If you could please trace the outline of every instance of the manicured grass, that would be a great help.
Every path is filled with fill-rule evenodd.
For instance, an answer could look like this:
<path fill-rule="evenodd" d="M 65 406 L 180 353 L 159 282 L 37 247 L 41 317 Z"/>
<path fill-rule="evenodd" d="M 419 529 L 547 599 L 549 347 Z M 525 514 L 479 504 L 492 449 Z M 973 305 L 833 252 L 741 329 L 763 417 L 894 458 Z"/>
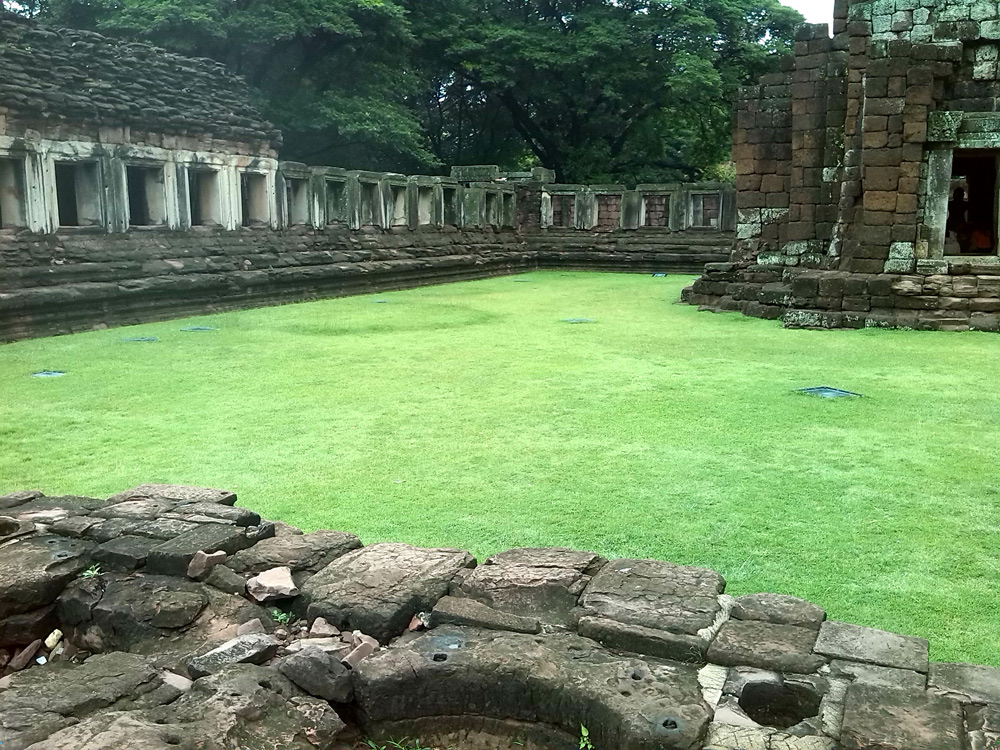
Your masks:
<path fill-rule="evenodd" d="M 1000 520 L 997 469 L 1000 458 L 1000 339 L 995 335 L 870 330 L 824 332 L 784 330 L 775 322 L 706 313 L 674 303 L 688 278 L 552 272 L 212 316 L 0 346 L 0 492 L 29 488 L 102 496 L 148 481 L 234 488 L 246 506 L 306 529 L 335 528 L 357 532 L 367 543 L 385 540 L 468 548 L 481 557 L 511 546 L 556 545 L 712 567 L 726 576 L 731 594 L 771 590 L 803 596 L 826 607 L 830 617 L 927 637 L 935 659 L 1000 663 Z M 829 400 L 799 395 L 794 388 L 827 384 L 863 393 L 865 398 Z M 31 378 L 42 369 L 66 370 L 65 378 Z M 122 338 L 157 335 L 158 343 L 126 343 Z M 218 326 L 217 332 L 180 332 L 189 325 Z M 567 324 L 565 318 L 591 318 L 594 323 Z"/>

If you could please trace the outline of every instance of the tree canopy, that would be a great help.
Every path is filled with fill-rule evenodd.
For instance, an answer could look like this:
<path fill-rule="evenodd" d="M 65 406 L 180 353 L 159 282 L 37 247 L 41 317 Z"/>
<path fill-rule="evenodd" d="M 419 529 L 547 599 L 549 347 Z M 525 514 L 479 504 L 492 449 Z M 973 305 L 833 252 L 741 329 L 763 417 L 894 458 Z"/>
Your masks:
<path fill-rule="evenodd" d="M 774 68 L 778 53 L 790 50 L 792 31 L 802 16 L 774 0 L 21 0 L 14 9 L 50 22 L 154 43 L 171 50 L 217 59 L 248 79 L 262 111 L 285 132 L 284 158 L 362 168 L 437 171 L 454 164 L 497 163 L 508 169 L 539 164 L 556 170 L 560 181 L 636 181 L 693 179 L 728 157 L 730 105 L 737 87 Z"/>

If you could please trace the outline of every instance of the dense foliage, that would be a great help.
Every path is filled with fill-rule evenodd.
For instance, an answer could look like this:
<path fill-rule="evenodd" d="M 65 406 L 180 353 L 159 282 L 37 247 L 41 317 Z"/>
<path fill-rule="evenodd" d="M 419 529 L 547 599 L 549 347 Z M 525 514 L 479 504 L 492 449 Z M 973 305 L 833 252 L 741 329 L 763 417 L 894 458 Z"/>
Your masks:
<path fill-rule="evenodd" d="M 694 177 L 727 157 L 730 105 L 736 87 L 772 68 L 778 52 L 787 51 L 798 13 L 771 0 L 26 0 L 20 0 L 21 11 L 55 23 L 149 41 L 177 51 L 219 59 L 248 79 L 263 110 L 286 133 L 283 157 L 357 167 L 429 170 L 462 163 L 498 163 L 507 168 L 538 164 L 554 169 L 562 181 L 646 181 Z"/>

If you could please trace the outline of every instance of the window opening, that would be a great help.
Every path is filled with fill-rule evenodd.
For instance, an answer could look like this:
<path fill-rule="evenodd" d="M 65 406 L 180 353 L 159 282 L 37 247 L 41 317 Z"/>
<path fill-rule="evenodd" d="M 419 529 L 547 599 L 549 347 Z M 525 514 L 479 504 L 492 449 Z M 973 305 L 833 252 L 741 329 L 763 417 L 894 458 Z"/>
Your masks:
<path fill-rule="evenodd" d="M 489 192 L 486 195 L 486 219 L 488 224 L 492 226 L 499 226 L 499 196 L 497 193 Z"/>
<path fill-rule="evenodd" d="M 643 197 L 643 226 L 648 227 L 667 227 L 669 224 L 669 210 L 670 200 L 668 195 L 649 195 Z M 695 224 L 699 226 L 704 226 L 701 224 Z M 707 196 L 697 196 L 703 198 Z"/>
<path fill-rule="evenodd" d="M 288 219 L 289 225 L 305 225 L 309 223 L 309 199 L 308 180 L 304 179 L 286 178 L 286 204 L 288 208 Z"/>
<path fill-rule="evenodd" d="M 418 190 L 418 225 L 429 225 L 433 223 L 433 189 L 429 187 L 420 187 Z"/>
<path fill-rule="evenodd" d="M 24 160 L 3 158 L 0 162 L 0 228 L 26 227 L 25 170 Z"/>
<path fill-rule="evenodd" d="M 367 183 L 363 182 L 361 185 L 361 194 L 360 221 L 361 225 L 375 225 L 377 216 L 376 211 L 377 187 L 377 183 Z"/>
<path fill-rule="evenodd" d="M 954 154 L 949 194 L 944 253 L 948 255 L 989 255 L 997 253 L 997 153 L 989 151 L 968 151 L 956 150 Z"/>
<path fill-rule="evenodd" d="M 552 219 L 552 226 L 557 227 L 574 227 L 575 195 L 551 195 Z"/>
<path fill-rule="evenodd" d="M 697 194 L 692 196 L 693 215 L 692 218 L 692 226 L 704 228 L 718 228 L 719 224 L 720 202 L 720 196 L 717 194 Z"/>
<path fill-rule="evenodd" d="M 457 188 L 443 188 L 444 212 L 444 224 L 452 226 L 458 226 Z"/>
<path fill-rule="evenodd" d="M 326 180 L 326 220 L 327 224 L 339 223 L 344 221 L 346 216 L 345 195 L 346 186 L 344 182 L 332 180 Z"/>
<path fill-rule="evenodd" d="M 126 166 L 126 175 L 130 226 L 160 226 L 166 224 L 165 207 L 164 176 L 163 167 Z"/>
<path fill-rule="evenodd" d="M 391 186 L 392 206 L 392 215 L 391 226 L 403 226 L 407 224 L 406 201 L 406 191 L 405 187 Z"/>
<path fill-rule="evenodd" d="M 59 226 L 68 227 L 81 226 L 97 226 L 101 224 L 101 211 L 99 166 L 97 162 L 55 162 L 58 220 Z"/>
<path fill-rule="evenodd" d="M 206 169 L 196 169 L 188 171 L 189 183 L 189 203 L 191 222 L 191 226 L 212 226 L 221 224 L 221 205 L 219 187 L 219 175 L 217 171 Z"/>
<path fill-rule="evenodd" d="M 266 175 L 258 173 L 240 172 L 241 200 L 241 222 L 244 227 L 265 226 L 270 222 L 270 213 L 268 209 Z"/>
<path fill-rule="evenodd" d="M 508 193 L 504 193 L 502 197 L 503 205 L 503 226 L 513 227 L 515 224 L 515 198 L 514 194 Z"/>

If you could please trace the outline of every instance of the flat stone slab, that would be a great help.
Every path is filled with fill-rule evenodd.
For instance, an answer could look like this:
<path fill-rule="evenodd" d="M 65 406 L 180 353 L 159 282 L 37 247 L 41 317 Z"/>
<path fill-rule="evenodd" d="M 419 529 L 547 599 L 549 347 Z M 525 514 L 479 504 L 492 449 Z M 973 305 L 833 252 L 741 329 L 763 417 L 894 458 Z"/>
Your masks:
<path fill-rule="evenodd" d="M 703 700 L 695 668 L 670 662 L 616 655 L 594 642 L 573 634 L 552 634 L 544 637 L 467 628 L 443 627 L 368 657 L 355 669 L 355 694 L 362 728 L 369 733 L 398 732 L 421 721 L 439 731 L 448 731 L 450 717 L 471 717 L 541 723 L 557 728 L 572 740 L 579 740 L 580 724 L 587 725 L 595 748 L 660 748 L 664 750 L 699 749 L 713 711 Z M 434 742 L 434 737 L 420 736 L 425 745 Z"/>
<path fill-rule="evenodd" d="M 103 543 L 121 536 L 142 536 L 163 541 L 168 541 L 198 528 L 198 524 L 174 519 L 160 518 L 148 520 L 132 518 L 113 518 L 107 519 L 91 518 L 92 523 L 83 528 L 79 534 L 66 533 L 71 536 L 84 536 Z M 84 525 L 79 522 L 71 527 L 69 523 L 74 519 L 67 519 L 54 525 L 51 529 L 57 533 L 64 533 L 62 527 L 71 532 Z"/>
<path fill-rule="evenodd" d="M 308 604 L 307 613 L 309 621 L 321 617 L 342 630 L 360 630 L 384 643 L 403 632 L 414 615 L 422 611 L 430 611 L 440 598 L 447 593 L 450 583 L 459 571 L 475 564 L 474 558 L 464 550 L 420 548 L 398 543 L 387 543 L 354 550 L 333 561 L 305 583 L 302 594 Z"/>
<path fill-rule="evenodd" d="M 150 520 L 160 517 L 165 513 L 173 509 L 174 503 L 165 500 L 143 499 L 135 499 L 109 505 L 94 511 L 91 516 L 101 518 L 117 518 L 141 520 Z"/>
<path fill-rule="evenodd" d="M 844 750 L 961 750 L 965 748 L 962 706 L 956 701 L 923 691 L 900 690 L 858 683 L 854 683 L 847 689 L 844 716 L 840 741 Z"/>
<path fill-rule="evenodd" d="M 0 510 L 4 510 L 22 505 L 32 500 L 44 497 L 44 493 L 37 490 L 29 490 L 27 491 L 21 491 L 10 493 L 0 496 Z"/>
<path fill-rule="evenodd" d="M 236 572 L 255 575 L 275 567 L 287 566 L 295 573 L 302 571 L 313 573 L 317 572 L 334 560 L 355 549 L 361 548 L 362 544 L 359 538 L 355 535 L 337 531 L 320 531 L 308 534 L 275 537 L 261 541 L 251 548 L 236 553 L 226 564 Z"/>
<path fill-rule="evenodd" d="M 52 535 L 46 535 L 19 539 L 0 548 L 0 619 L 37 609 L 54 602 L 66 585 L 90 564 L 90 555 L 94 548 L 93 543 Z"/>
<path fill-rule="evenodd" d="M 678 633 L 619 622 L 608 618 L 584 617 L 579 619 L 578 630 L 580 635 L 593 639 L 611 648 L 693 664 L 705 664 L 708 641 L 698 636 Z"/>
<path fill-rule="evenodd" d="M 815 648 L 816 653 L 833 658 L 849 660 L 926 673 L 929 666 L 927 640 L 836 621 L 827 621 L 822 624 Z"/>
<path fill-rule="evenodd" d="M 464 577 L 460 586 L 462 593 L 497 610 L 538 617 L 547 622 L 558 623 L 567 622 L 581 595 L 593 576 L 608 561 L 595 553 L 583 552 L 561 548 L 522 548 L 505 551 L 491 557 Z"/>
<path fill-rule="evenodd" d="M 227 490 L 180 485 L 160 484 L 144 484 L 112 496 L 107 501 L 117 503 L 135 499 L 163 499 L 176 502 L 205 502 L 232 506 L 238 498 L 235 493 Z"/>
<path fill-rule="evenodd" d="M 517 615 L 494 609 L 473 599 L 462 597 L 445 596 L 438 601 L 430 615 L 430 626 L 434 628 L 444 625 L 462 625 L 495 630 L 503 630 L 524 633 L 541 633 L 542 625 L 538 618 Z"/>
<path fill-rule="evenodd" d="M 773 624 L 768 622 L 732 620 L 724 624 L 709 648 L 707 656 L 710 662 L 726 666 L 748 666 L 765 669 L 806 674 L 815 672 L 827 662 L 824 658 L 813 653 L 813 647 L 817 638 L 816 630 L 790 625 Z"/>
<path fill-rule="evenodd" d="M 329 701 L 340 703 L 349 703 L 353 697 L 353 688 L 350 670 L 341 663 L 340 659 L 319 648 L 311 647 L 307 643 L 301 650 L 281 660 L 278 664 L 278 670 L 294 683 L 311 695 Z"/>
<path fill-rule="evenodd" d="M 232 664 L 262 664 L 274 656 L 280 644 L 274 637 L 268 634 L 247 634 L 233 639 L 210 651 L 194 658 L 189 661 L 187 667 L 190 676 L 195 679 L 219 672 Z"/>
<path fill-rule="evenodd" d="M 221 550 L 229 555 L 253 545 L 253 540 L 247 536 L 246 528 L 220 524 L 206 524 L 153 548 L 147 559 L 147 566 L 150 572 L 184 577 L 195 552 L 202 551 L 208 553 Z"/>
<path fill-rule="evenodd" d="M 177 504 L 171 511 L 164 514 L 165 518 L 187 521 L 205 522 L 205 519 L 212 519 L 218 522 L 230 523 L 238 526 L 257 526 L 261 520 L 260 515 L 247 509 L 206 502 Z"/>
<path fill-rule="evenodd" d="M 1000 704 L 1000 669 L 981 665 L 958 663 L 931 663 L 928 682 L 933 689 L 958 698 L 962 702 Z"/>
<path fill-rule="evenodd" d="M 151 548 L 160 542 L 142 536 L 122 536 L 111 540 L 99 546 L 93 554 L 94 559 L 102 564 L 105 569 L 120 571 L 131 571 L 136 570 L 144 566 Z"/>
<path fill-rule="evenodd" d="M 106 505 L 106 501 L 100 499 L 83 496 L 49 496 L 40 498 L 4 511 L 4 515 L 23 521 L 48 524 L 73 516 L 86 515 Z"/>
<path fill-rule="evenodd" d="M 717 596 L 724 591 L 725 582 L 721 575 L 708 569 L 676 565 L 657 560 L 618 559 L 607 564 L 596 574 L 581 596 L 580 606 L 591 613 L 624 623 L 694 635 L 700 630 L 711 626 L 722 609 Z"/>
<path fill-rule="evenodd" d="M 814 604 L 796 597 L 780 594 L 759 593 L 736 597 L 731 612 L 732 619 L 761 621 L 770 623 L 814 628 L 818 629 L 826 617 L 826 612 Z"/>
<path fill-rule="evenodd" d="M 899 689 L 924 690 L 927 685 L 927 674 L 909 670 L 904 670 L 857 662 L 838 660 L 832 660 L 829 666 L 830 677 L 843 678 L 856 682 Z"/>

